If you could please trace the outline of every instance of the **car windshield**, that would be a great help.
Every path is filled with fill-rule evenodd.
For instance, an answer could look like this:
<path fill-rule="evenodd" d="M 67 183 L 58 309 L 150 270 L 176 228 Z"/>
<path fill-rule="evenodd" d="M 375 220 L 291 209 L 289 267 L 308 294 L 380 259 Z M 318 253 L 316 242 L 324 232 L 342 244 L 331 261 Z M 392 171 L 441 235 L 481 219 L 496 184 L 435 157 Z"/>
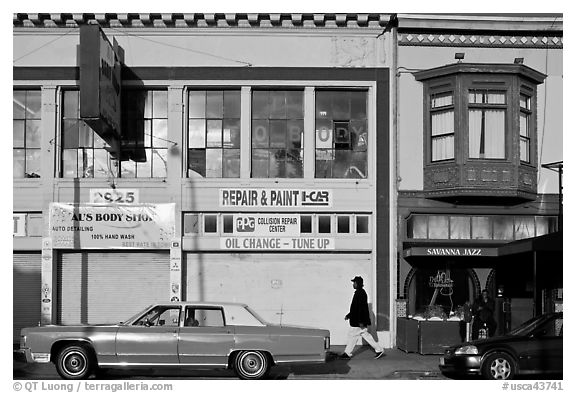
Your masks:
<path fill-rule="evenodd" d="M 268 325 L 268 323 L 253 310 L 250 307 L 246 306 L 245 305 L 245 309 L 256 319 L 262 324 L 264 325 Z"/>
<path fill-rule="evenodd" d="M 544 319 L 540 316 L 531 319 L 523 323 L 519 326 L 508 333 L 510 335 L 518 336 L 522 336 L 530 334 L 538 325 L 540 325 L 543 320 Z"/>

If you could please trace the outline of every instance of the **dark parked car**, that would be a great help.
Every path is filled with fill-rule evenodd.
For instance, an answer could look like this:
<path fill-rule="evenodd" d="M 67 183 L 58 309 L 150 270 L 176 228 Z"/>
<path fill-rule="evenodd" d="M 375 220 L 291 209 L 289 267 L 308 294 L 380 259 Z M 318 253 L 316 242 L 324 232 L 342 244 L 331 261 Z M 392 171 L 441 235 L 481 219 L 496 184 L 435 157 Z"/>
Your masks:
<path fill-rule="evenodd" d="M 440 361 L 440 371 L 448 377 L 481 376 L 487 379 L 512 379 L 518 375 L 553 374 L 562 375 L 563 361 L 563 339 L 562 335 L 563 319 L 563 313 L 549 313 L 534 318 L 526 322 L 504 335 L 465 343 L 448 348 Z"/>

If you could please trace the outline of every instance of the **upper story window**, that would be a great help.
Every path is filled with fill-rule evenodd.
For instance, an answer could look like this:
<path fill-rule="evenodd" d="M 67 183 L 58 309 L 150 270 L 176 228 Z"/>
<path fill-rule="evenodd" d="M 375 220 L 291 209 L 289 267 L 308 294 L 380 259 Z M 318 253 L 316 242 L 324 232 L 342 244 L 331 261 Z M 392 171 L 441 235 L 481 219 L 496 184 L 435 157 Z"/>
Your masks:
<path fill-rule="evenodd" d="M 41 90 L 13 90 L 13 178 L 40 178 L 41 156 L 41 151 L 40 147 L 41 137 Z"/>
<path fill-rule="evenodd" d="M 315 178 L 367 178 L 368 174 L 367 154 L 368 136 L 367 113 L 367 92 L 356 90 L 317 90 L 316 95 L 316 136 L 315 157 L 316 161 Z"/>
<path fill-rule="evenodd" d="M 253 90 L 252 95 L 252 130 L 251 134 L 252 144 L 252 178 L 303 178 L 303 151 L 304 117 L 303 90 Z"/>
<path fill-rule="evenodd" d="M 519 144 L 520 152 L 520 159 L 522 162 L 531 163 L 531 153 L 530 155 L 531 147 L 531 128 L 533 115 L 532 114 L 532 100 L 531 96 L 524 94 L 520 94 L 520 146 Z"/>
<path fill-rule="evenodd" d="M 188 177 L 199 176 L 209 178 L 240 178 L 240 90 L 195 90 L 188 92 Z"/>
<path fill-rule="evenodd" d="M 535 199 L 537 192 L 537 179 L 538 169 L 536 165 L 537 150 L 536 99 L 537 85 L 543 82 L 547 76 L 523 64 L 482 64 L 456 63 L 414 73 L 415 79 L 423 83 L 424 116 L 423 120 L 424 146 L 424 167 L 423 180 L 425 193 L 429 198 L 451 199 L 460 203 L 468 203 L 480 196 L 490 198 Z"/>
<path fill-rule="evenodd" d="M 453 92 L 431 95 L 430 104 L 431 123 L 432 161 L 438 161 L 454 159 L 454 101 Z"/>
<path fill-rule="evenodd" d="M 173 144 L 168 139 L 168 106 L 166 90 L 141 90 L 131 89 L 123 91 L 122 101 L 123 109 L 123 117 L 122 121 L 123 133 L 137 136 L 137 140 L 133 141 L 143 152 L 141 159 L 121 162 L 121 178 L 167 178 L 167 168 L 168 148 Z"/>
<path fill-rule="evenodd" d="M 468 113 L 469 125 L 468 129 L 469 151 L 469 158 L 490 159 L 502 159 L 506 158 L 506 140 L 505 136 L 506 130 L 506 92 L 475 89 L 469 90 L 468 97 Z"/>
<path fill-rule="evenodd" d="M 117 176 L 118 171 L 116 161 L 112 161 L 108 152 L 105 148 L 107 145 L 80 117 L 79 90 L 66 90 L 62 92 L 62 100 L 63 104 L 61 128 L 61 163 L 60 167 L 61 177 L 66 178 L 97 178 L 113 176 Z"/>

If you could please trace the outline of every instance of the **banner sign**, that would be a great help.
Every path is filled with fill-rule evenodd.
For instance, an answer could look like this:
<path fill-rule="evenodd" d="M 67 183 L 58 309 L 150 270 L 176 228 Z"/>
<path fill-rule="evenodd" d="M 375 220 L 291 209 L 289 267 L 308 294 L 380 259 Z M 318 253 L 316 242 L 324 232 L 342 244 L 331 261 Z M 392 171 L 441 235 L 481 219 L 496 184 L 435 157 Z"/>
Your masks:
<path fill-rule="evenodd" d="M 457 247 L 412 247 L 404 251 L 404 257 L 419 256 L 430 256 L 453 257 L 464 257 L 469 256 L 474 257 L 497 256 L 497 247 L 491 248 L 479 248 Z"/>
<path fill-rule="evenodd" d="M 50 203 L 49 229 L 54 248 L 87 249 L 170 249 L 171 241 L 175 235 L 175 204 L 145 204 L 137 205 L 121 204 L 99 205 L 76 205 L 61 203 Z"/>
<path fill-rule="evenodd" d="M 322 207 L 332 207 L 333 194 L 332 190 L 320 189 L 249 189 L 244 188 L 240 189 L 219 189 L 219 206 L 222 207 Z"/>
<path fill-rule="evenodd" d="M 135 204 L 139 203 L 139 190 L 135 189 L 90 189 L 90 203 L 118 203 Z"/>
<path fill-rule="evenodd" d="M 234 225 L 233 230 L 234 235 L 247 236 L 274 236 L 289 237 L 300 236 L 300 215 L 293 214 L 233 214 Z"/>
<path fill-rule="evenodd" d="M 305 237 L 293 238 L 271 237 L 224 237 L 220 239 L 220 248 L 227 250 L 315 250 L 331 250 L 335 249 L 335 242 L 333 238 L 317 238 Z"/>

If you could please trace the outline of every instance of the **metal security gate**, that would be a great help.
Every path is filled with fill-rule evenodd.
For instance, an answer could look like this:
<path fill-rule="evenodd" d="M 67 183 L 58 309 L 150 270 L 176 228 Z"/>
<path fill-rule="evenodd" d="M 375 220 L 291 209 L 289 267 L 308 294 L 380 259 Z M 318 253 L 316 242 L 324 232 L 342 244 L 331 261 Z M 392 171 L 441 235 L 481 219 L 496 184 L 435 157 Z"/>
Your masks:
<path fill-rule="evenodd" d="M 58 323 L 67 325 L 74 324 L 81 324 L 115 323 L 125 320 L 151 303 L 169 300 L 169 253 L 147 252 L 98 252 L 64 253 L 60 255 L 58 267 Z"/>
<path fill-rule="evenodd" d="M 41 308 L 41 253 L 13 253 L 13 343 L 19 342 L 20 330 L 25 327 L 37 326 L 40 320 Z"/>
<path fill-rule="evenodd" d="M 376 308 L 374 302 L 373 263 L 369 254 L 210 254 L 186 253 L 186 299 L 193 301 L 227 301 L 245 303 L 250 306 L 269 322 L 323 328 L 331 330 L 331 344 L 339 345 L 345 343 L 349 325 L 344 319 L 349 310 L 350 303 L 354 292 L 351 279 L 358 275 L 363 277 L 372 313 L 371 318 L 374 323 Z"/>

